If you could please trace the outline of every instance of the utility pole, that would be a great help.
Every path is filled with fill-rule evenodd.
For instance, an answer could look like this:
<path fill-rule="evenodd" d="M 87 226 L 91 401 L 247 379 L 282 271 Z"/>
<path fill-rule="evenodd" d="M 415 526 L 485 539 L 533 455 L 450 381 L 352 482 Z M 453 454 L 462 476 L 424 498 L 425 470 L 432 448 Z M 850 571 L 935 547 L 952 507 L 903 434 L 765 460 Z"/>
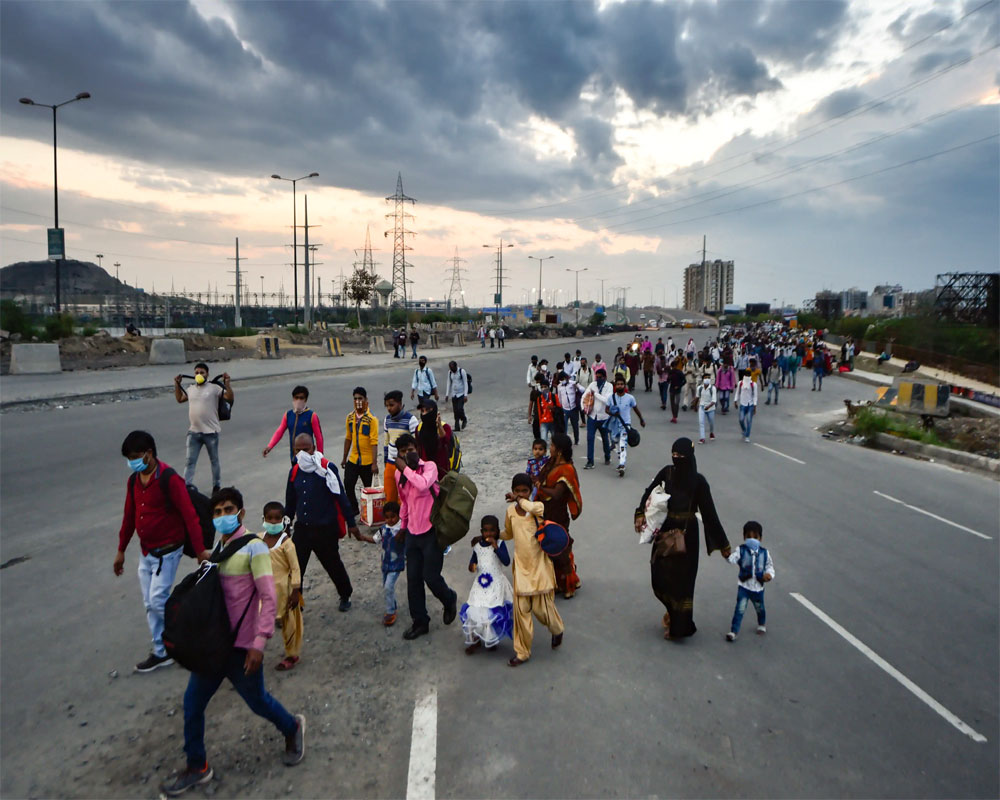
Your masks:
<path fill-rule="evenodd" d="M 456 245 L 454 257 L 448 260 L 452 265 L 448 295 L 448 303 L 449 309 L 454 305 L 454 296 L 461 298 L 462 292 L 461 275 L 465 270 L 461 268 L 461 264 L 467 260 L 458 257 L 458 250 Z"/>
<path fill-rule="evenodd" d="M 386 197 L 386 202 L 394 202 L 394 212 L 385 215 L 387 219 L 393 219 L 393 267 L 392 274 L 393 296 L 397 298 L 401 297 L 405 318 L 408 310 L 406 268 L 413 266 L 406 261 L 406 251 L 411 250 L 405 243 L 406 234 L 414 235 L 412 231 L 406 229 L 407 220 L 414 217 L 405 211 L 405 203 L 415 204 L 416 200 L 404 194 L 402 184 L 401 173 L 398 174 L 396 191 L 394 195 Z M 386 230 L 384 234 L 387 238 L 391 232 Z M 404 320 L 404 330 L 408 324 L 408 320 Z"/>
<path fill-rule="evenodd" d="M 579 273 L 583 271 L 588 271 L 588 268 L 572 269 L 567 268 L 566 271 L 575 273 L 575 281 L 576 289 L 575 293 L 576 297 L 575 304 L 575 308 L 576 312 L 575 317 L 577 326 L 579 323 L 579 310 L 580 306 L 579 295 Z"/>
<path fill-rule="evenodd" d="M 309 243 L 308 204 L 308 196 L 304 194 L 304 236 L 305 240 L 304 247 L 304 303 L 303 324 L 308 331 L 311 326 L 311 312 L 310 301 L 311 297 L 310 286 L 310 271 L 309 256 L 310 252 Z"/>
<path fill-rule="evenodd" d="M 605 303 L 604 285 L 607 279 L 597 279 L 601 284 L 601 306 L 604 307 Z"/>
<path fill-rule="evenodd" d="M 114 266 L 116 271 L 115 276 L 116 283 L 115 294 L 116 315 L 118 318 L 118 325 L 123 327 L 123 321 L 121 318 L 121 284 L 119 280 L 119 269 L 121 265 L 120 262 L 115 261 Z"/>
<path fill-rule="evenodd" d="M 503 266 L 502 261 L 503 249 L 515 246 L 509 243 L 505 245 L 501 238 L 498 245 L 497 252 L 496 289 L 494 296 L 494 303 L 496 311 L 496 323 L 499 324 L 500 314 L 500 309 L 503 305 L 502 292 L 505 285 L 503 278 Z M 484 244 L 483 247 L 492 249 L 492 245 Z"/>
<path fill-rule="evenodd" d="M 242 326 L 242 322 L 240 304 L 241 294 L 240 261 L 247 260 L 245 257 L 241 258 L 239 254 L 239 240 L 237 236 L 235 239 L 235 257 L 227 259 L 235 261 L 235 281 L 234 304 L 235 309 L 234 326 L 238 328 Z"/>

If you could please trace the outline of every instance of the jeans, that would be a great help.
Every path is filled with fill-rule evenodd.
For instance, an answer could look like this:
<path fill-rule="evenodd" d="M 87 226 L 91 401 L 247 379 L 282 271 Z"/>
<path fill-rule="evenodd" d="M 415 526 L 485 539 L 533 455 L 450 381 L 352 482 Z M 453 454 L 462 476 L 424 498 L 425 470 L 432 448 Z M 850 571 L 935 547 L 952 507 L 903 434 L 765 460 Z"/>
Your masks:
<path fill-rule="evenodd" d="M 728 413 L 729 410 L 730 400 L 732 390 L 728 389 L 719 389 L 718 392 L 719 400 L 719 404 L 723 413 Z"/>
<path fill-rule="evenodd" d="M 490 348 L 494 350 L 495 344 L 495 337 L 490 337 Z"/>
<path fill-rule="evenodd" d="M 602 441 L 605 462 L 610 461 L 611 446 L 610 437 L 607 428 L 607 420 L 597 421 L 588 416 L 587 421 L 587 464 L 593 465 L 594 461 L 594 453 L 595 435 L 599 429 Z"/>
<path fill-rule="evenodd" d="M 790 368 L 789 373 L 788 384 L 789 388 L 796 388 L 796 384 L 797 368 Z"/>
<path fill-rule="evenodd" d="M 664 381 L 660 382 L 658 386 L 661 403 L 661 407 L 666 407 L 668 400 L 669 384 Z"/>
<path fill-rule="evenodd" d="M 184 715 L 184 747 L 188 768 L 202 770 L 207 762 L 204 740 L 205 709 L 224 679 L 228 679 L 242 699 L 253 712 L 273 723 L 286 738 L 296 733 L 298 722 L 265 688 L 262 667 L 250 676 L 244 673 L 244 663 L 247 650 L 234 648 L 227 663 L 225 673 L 213 676 L 191 673 L 183 701 Z"/>
<path fill-rule="evenodd" d="M 339 553 L 339 526 L 335 524 L 320 525 L 295 522 L 293 541 L 302 576 L 304 577 L 311 554 L 315 553 L 334 584 L 341 599 L 350 599 L 353 589 L 348 573 Z"/>
<path fill-rule="evenodd" d="M 784 387 L 788 381 L 789 371 L 788 369 L 783 369 L 782 372 L 781 382 L 781 386 Z"/>
<path fill-rule="evenodd" d="M 645 391 L 649 392 L 652 391 L 653 377 L 653 371 L 643 371 L 644 379 Z"/>
<path fill-rule="evenodd" d="M 628 430 L 623 428 L 616 438 L 617 438 L 617 444 L 619 463 L 619 468 L 624 468 L 626 465 L 628 444 L 627 443 L 628 435 L 627 437 Z"/>
<path fill-rule="evenodd" d="M 358 463 L 348 461 L 343 474 L 343 480 L 349 502 L 352 508 L 355 517 L 357 517 L 360 511 L 358 499 L 356 493 L 357 480 L 360 479 L 364 487 L 371 487 L 373 480 L 373 469 L 371 464 L 365 465 Z"/>
<path fill-rule="evenodd" d="M 219 433 L 201 433 L 190 431 L 187 433 L 186 464 L 184 477 L 186 484 L 193 485 L 197 461 L 202 445 L 206 448 L 210 459 L 212 474 L 212 487 L 221 486 L 221 469 L 218 452 L 219 440 Z"/>
<path fill-rule="evenodd" d="M 742 586 L 739 586 L 734 614 L 732 621 L 731 630 L 734 634 L 739 632 L 748 601 L 752 602 L 757 616 L 758 625 L 763 627 L 766 623 L 764 600 L 764 591 L 754 592 L 748 590 Z"/>
<path fill-rule="evenodd" d="M 425 584 L 436 598 L 446 607 L 457 602 L 457 594 L 449 588 L 441 572 L 443 565 L 443 552 L 437 544 L 436 535 L 433 528 L 425 533 L 417 535 L 407 532 L 405 545 L 408 603 L 411 617 L 415 625 L 428 625 L 430 620 L 426 607 Z"/>
<path fill-rule="evenodd" d="M 160 658 L 166 655 L 162 640 L 164 625 L 164 607 L 170 593 L 183 552 L 182 547 L 162 557 L 162 566 L 159 558 L 150 554 L 140 556 L 138 567 L 138 577 L 146 611 L 147 621 L 152 637 L 152 653 Z"/>
<path fill-rule="evenodd" d="M 498 337 L 498 347 L 502 349 L 504 348 L 505 344 L 505 337 Z"/>
<path fill-rule="evenodd" d="M 550 422 L 539 422 L 539 428 L 540 434 L 538 438 L 548 441 L 550 440 L 554 429 L 554 423 Z"/>
<path fill-rule="evenodd" d="M 468 420 L 464 410 L 467 397 L 463 395 L 463 396 L 452 398 L 452 404 L 454 415 L 455 425 L 455 429 L 458 430 L 460 426 L 460 422 L 467 424 Z"/>
<path fill-rule="evenodd" d="M 752 422 L 755 411 L 755 406 L 751 405 L 741 406 L 739 408 L 739 421 L 741 429 L 745 438 L 749 439 L 751 432 Z"/>
<path fill-rule="evenodd" d="M 676 419 L 680 406 L 680 401 L 682 389 L 680 388 L 671 388 L 669 391 L 669 396 L 672 418 Z"/>
<path fill-rule="evenodd" d="M 770 402 L 772 389 L 774 393 L 774 403 L 778 405 L 780 382 L 778 381 L 772 381 L 768 383 L 767 396 L 767 402 Z"/>
<path fill-rule="evenodd" d="M 568 427 L 572 427 L 573 432 L 574 444 L 579 444 L 579 428 L 580 408 L 578 406 L 564 413 L 568 422 L 566 433 L 570 432 Z"/>
<path fill-rule="evenodd" d="M 714 428 L 715 410 L 706 410 L 699 406 L 698 412 L 699 420 L 699 436 L 703 441 L 705 438 L 705 423 L 707 418 L 709 425 L 710 433 L 714 435 Z"/>
<path fill-rule="evenodd" d="M 413 343 L 412 344 L 412 352 L 411 359 L 415 359 L 418 357 L 417 354 L 417 343 L 415 342 Z M 405 347 L 404 350 L 405 352 Z"/>
<path fill-rule="evenodd" d="M 480 339 L 481 343 L 481 348 L 485 348 L 485 344 L 486 340 L 485 337 L 481 337 Z"/>
<path fill-rule="evenodd" d="M 386 614 L 391 615 L 396 613 L 397 609 L 397 604 L 395 596 L 395 588 L 402 571 L 389 571 L 383 573 L 383 587 L 386 606 Z"/>
<path fill-rule="evenodd" d="M 814 369 L 813 373 L 812 388 L 815 389 L 817 388 L 817 379 L 819 384 L 818 388 L 821 392 L 822 388 L 822 383 L 824 375 L 824 370 L 820 369 Z"/>

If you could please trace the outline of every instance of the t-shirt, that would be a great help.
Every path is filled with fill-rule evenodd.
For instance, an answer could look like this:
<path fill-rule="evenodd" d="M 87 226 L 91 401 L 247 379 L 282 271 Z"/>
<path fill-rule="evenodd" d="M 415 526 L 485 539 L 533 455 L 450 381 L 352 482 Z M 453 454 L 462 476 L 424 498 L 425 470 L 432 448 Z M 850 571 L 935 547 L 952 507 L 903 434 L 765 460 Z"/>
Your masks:
<path fill-rule="evenodd" d="M 620 396 L 615 392 L 608 404 L 608 409 L 613 415 L 616 410 L 622 422 L 626 425 L 631 425 L 631 409 L 638 406 L 634 396 L 627 392 Z"/>
<path fill-rule="evenodd" d="M 219 398 L 223 391 L 223 387 L 215 383 L 207 382 L 200 385 L 192 383 L 187 389 L 189 412 L 189 431 L 199 433 L 221 433 L 221 426 L 218 411 Z"/>

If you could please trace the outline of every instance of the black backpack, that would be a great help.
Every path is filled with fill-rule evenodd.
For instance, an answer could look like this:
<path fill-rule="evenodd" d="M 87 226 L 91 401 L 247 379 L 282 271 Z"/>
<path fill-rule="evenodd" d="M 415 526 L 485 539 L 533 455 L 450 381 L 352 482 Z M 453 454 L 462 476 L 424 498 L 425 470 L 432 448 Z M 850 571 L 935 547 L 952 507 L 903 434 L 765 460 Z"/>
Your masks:
<path fill-rule="evenodd" d="M 259 602 L 256 592 L 251 596 L 236 626 L 232 627 L 223 592 L 218 565 L 258 537 L 250 533 L 229 542 L 226 547 L 213 553 L 209 561 L 201 563 L 197 570 L 188 575 L 174 588 L 166 602 L 164 616 L 163 644 L 168 655 L 189 671 L 203 675 L 223 675 L 240 628 L 252 603 Z"/>
<path fill-rule="evenodd" d="M 465 375 L 467 383 L 467 394 L 472 395 L 473 391 L 472 375 L 466 370 L 462 369 L 462 371 Z"/>
<path fill-rule="evenodd" d="M 201 493 L 195 486 L 188 484 L 186 488 L 199 520 L 202 532 L 203 542 L 206 549 L 212 549 L 215 537 L 215 529 L 213 521 L 213 511 L 210 498 Z M 168 467 L 161 470 L 159 478 L 159 486 L 168 510 L 174 507 L 169 491 L 169 480 L 177 472 L 172 468 Z M 195 552 L 192 544 L 185 531 L 184 554 L 190 557 L 196 557 L 200 554 Z M 136 478 L 136 474 L 132 474 L 129 478 L 128 487 L 129 492 L 133 491 Z"/>

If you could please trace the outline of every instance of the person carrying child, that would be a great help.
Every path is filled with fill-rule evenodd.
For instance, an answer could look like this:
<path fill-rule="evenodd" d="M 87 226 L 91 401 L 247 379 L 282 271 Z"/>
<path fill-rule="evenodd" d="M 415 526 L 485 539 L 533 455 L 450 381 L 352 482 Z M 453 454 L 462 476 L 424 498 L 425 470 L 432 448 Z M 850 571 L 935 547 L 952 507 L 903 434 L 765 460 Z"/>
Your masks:
<path fill-rule="evenodd" d="M 284 644 L 284 658 L 274 668 L 279 671 L 286 671 L 294 668 L 300 659 L 303 636 L 303 601 L 301 587 L 301 575 L 295 546 L 288 531 L 290 523 L 280 502 L 272 501 L 264 505 L 263 512 L 263 532 L 261 536 L 269 550 L 276 595 L 276 622 L 281 628 Z"/>
<path fill-rule="evenodd" d="M 383 589 L 386 603 L 386 609 L 383 619 L 383 626 L 390 627 L 395 624 L 397 617 L 397 604 L 395 596 L 396 584 L 405 567 L 405 540 L 401 532 L 401 525 L 399 517 L 400 505 L 395 501 L 388 501 L 383 504 L 384 524 L 373 537 L 376 542 L 381 544 L 382 550 L 381 568 Z"/>
<path fill-rule="evenodd" d="M 758 621 L 757 634 L 766 634 L 766 622 L 764 602 L 764 584 L 771 581 L 775 575 L 773 562 L 767 549 L 761 545 L 762 527 L 758 521 L 747 521 L 743 527 L 744 543 L 727 557 L 728 562 L 739 566 L 739 582 L 736 605 L 730 631 L 725 635 L 728 642 L 736 641 L 748 601 L 754 606 Z"/>
<path fill-rule="evenodd" d="M 538 478 L 543 468 L 549 462 L 548 447 L 546 441 L 540 438 L 536 438 L 533 443 L 532 448 L 532 457 L 527 460 L 526 471 L 529 476 L 534 479 Z"/>
<path fill-rule="evenodd" d="M 505 542 L 497 542 L 500 533 L 498 518 L 489 514 L 481 519 L 481 535 L 472 540 L 473 551 L 469 564 L 469 571 L 477 574 L 470 590 L 467 602 L 462 606 L 459 613 L 465 638 L 466 654 L 471 655 L 484 645 L 487 650 L 494 650 L 502 638 L 513 638 L 513 589 L 501 568 L 510 565 L 510 558 Z"/>
<path fill-rule="evenodd" d="M 506 512 L 504 530 L 500 538 L 514 541 L 515 550 L 513 570 L 514 614 L 514 655 L 507 664 L 515 668 L 530 659 L 533 636 L 533 616 L 552 633 L 551 645 L 554 650 L 563 643 L 564 623 L 555 605 L 554 597 L 556 584 L 553 564 L 536 539 L 535 533 L 544 511 L 543 503 L 529 500 L 532 488 L 531 478 L 527 474 L 519 473 L 513 477 L 511 490 L 505 498 L 509 505 Z"/>
<path fill-rule="evenodd" d="M 281 422 L 262 452 L 262 456 L 266 457 L 278 443 L 286 431 L 289 433 L 290 461 L 294 463 L 295 459 L 294 448 L 294 440 L 299 433 L 307 433 L 312 436 L 317 448 L 323 453 L 323 436 L 318 415 L 307 407 L 309 392 L 308 388 L 302 385 L 296 385 L 292 391 L 292 406 L 284 415 Z"/>

